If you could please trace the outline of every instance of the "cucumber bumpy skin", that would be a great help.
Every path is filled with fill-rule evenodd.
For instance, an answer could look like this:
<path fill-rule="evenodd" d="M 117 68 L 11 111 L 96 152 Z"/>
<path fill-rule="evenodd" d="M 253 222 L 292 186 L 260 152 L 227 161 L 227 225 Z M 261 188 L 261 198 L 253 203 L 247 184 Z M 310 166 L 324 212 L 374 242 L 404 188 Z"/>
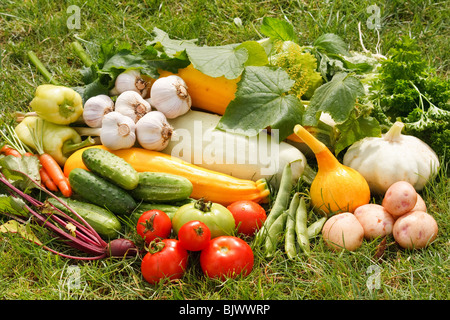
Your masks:
<path fill-rule="evenodd" d="M 71 184 L 73 191 L 87 201 L 109 210 L 118 215 L 126 215 L 131 213 L 137 205 L 137 204 L 133 197 L 125 190 L 90 171 L 80 168 L 74 168 L 69 175 L 69 183 Z"/>
<path fill-rule="evenodd" d="M 106 209 L 93 204 L 68 198 L 60 198 L 60 200 L 76 212 L 102 237 L 108 239 L 112 239 L 117 238 L 122 226 L 115 214 Z M 49 198 L 48 201 L 57 208 L 71 215 L 71 211 L 57 200 L 53 198 Z"/>
<path fill-rule="evenodd" d="M 177 175 L 159 172 L 139 172 L 139 185 L 129 193 L 137 200 L 151 202 L 170 202 L 183 200 L 188 198 L 191 194 L 193 189 L 193 185 L 187 178 Z"/>
<path fill-rule="evenodd" d="M 86 167 L 91 171 L 113 183 L 126 190 L 132 190 L 139 184 L 139 177 L 138 173 L 131 165 L 121 158 L 106 150 L 97 148 L 90 148 L 82 151 L 82 160 Z"/>

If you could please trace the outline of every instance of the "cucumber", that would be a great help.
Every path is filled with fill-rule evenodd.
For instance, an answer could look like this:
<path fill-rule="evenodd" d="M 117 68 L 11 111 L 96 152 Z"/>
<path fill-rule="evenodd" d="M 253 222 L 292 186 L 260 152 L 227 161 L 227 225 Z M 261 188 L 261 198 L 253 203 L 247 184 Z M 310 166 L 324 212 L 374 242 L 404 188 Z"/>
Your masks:
<path fill-rule="evenodd" d="M 148 202 L 172 202 L 187 199 L 191 194 L 193 189 L 193 185 L 187 178 L 177 175 L 159 172 L 139 172 L 139 183 L 137 187 L 129 192 L 136 200 Z"/>
<path fill-rule="evenodd" d="M 68 198 L 60 198 L 60 200 L 70 207 L 82 217 L 99 235 L 107 239 L 112 239 L 117 237 L 122 226 L 117 217 L 111 212 L 103 208 L 93 204 Z M 53 198 L 49 198 L 48 201 L 57 208 L 68 214 L 73 215 L 69 209 L 68 209 L 57 200 Z"/>
<path fill-rule="evenodd" d="M 125 190 L 112 183 L 90 171 L 82 168 L 74 168 L 69 175 L 69 182 L 74 192 L 87 201 L 109 210 L 116 214 L 121 215 L 130 214 L 137 205 L 137 204 L 133 197 Z"/>
<path fill-rule="evenodd" d="M 139 184 L 139 177 L 138 173 L 131 165 L 121 158 L 106 150 L 97 148 L 90 148 L 82 151 L 82 160 L 86 167 L 91 171 L 126 190 L 132 190 Z"/>

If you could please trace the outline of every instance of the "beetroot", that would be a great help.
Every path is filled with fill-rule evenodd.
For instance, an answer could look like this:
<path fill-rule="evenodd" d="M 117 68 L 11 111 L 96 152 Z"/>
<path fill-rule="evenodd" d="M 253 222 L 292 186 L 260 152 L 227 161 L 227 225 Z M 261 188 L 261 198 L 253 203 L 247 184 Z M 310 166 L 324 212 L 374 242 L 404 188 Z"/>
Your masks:
<path fill-rule="evenodd" d="M 32 182 L 42 190 L 65 206 L 77 219 L 73 218 L 48 202 L 44 203 L 27 194 L 10 183 L 2 173 L 0 177 L 0 182 L 6 186 L 11 196 L 15 197 L 19 196 L 24 202 L 23 208 L 30 213 L 33 220 L 43 227 L 53 232 L 66 244 L 89 255 L 87 256 L 79 256 L 69 255 L 55 250 L 44 245 L 42 247 L 54 253 L 67 258 L 82 260 L 95 260 L 110 257 L 129 257 L 137 255 L 138 251 L 137 248 L 131 240 L 125 239 L 114 239 L 109 244 L 103 240 L 100 236 L 81 216 L 52 193 L 39 185 L 36 181 L 27 176 Z M 7 214 L 19 222 L 23 223 L 23 216 L 16 216 L 12 214 Z M 66 226 L 70 224 L 75 226 L 74 230 L 68 230 Z"/>

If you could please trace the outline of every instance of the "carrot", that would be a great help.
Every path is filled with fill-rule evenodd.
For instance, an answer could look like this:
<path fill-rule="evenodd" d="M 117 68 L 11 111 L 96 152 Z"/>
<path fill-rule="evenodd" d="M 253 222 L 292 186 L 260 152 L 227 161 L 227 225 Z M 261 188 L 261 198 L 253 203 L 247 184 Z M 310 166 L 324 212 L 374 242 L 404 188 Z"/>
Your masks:
<path fill-rule="evenodd" d="M 1 149 L 0 152 L 1 153 L 7 156 L 10 155 L 12 155 L 16 157 L 21 157 L 21 153 L 15 149 L 5 144 Z"/>
<path fill-rule="evenodd" d="M 42 140 L 43 128 L 44 123 L 42 119 L 37 119 L 35 128 L 28 127 L 37 151 L 39 160 L 43 168 L 47 173 L 50 178 L 61 192 L 63 196 L 68 197 L 72 196 L 72 189 L 68 180 L 64 174 L 62 168 L 52 156 L 44 152 Z M 41 126 L 38 124 L 42 124 Z"/>
<path fill-rule="evenodd" d="M 48 175 L 61 192 L 65 197 L 70 197 L 72 193 L 72 190 L 70 185 L 66 179 L 65 175 L 63 173 L 62 169 L 53 157 L 46 153 L 41 153 L 39 157 L 40 162 L 43 168 L 47 171 Z"/>
<path fill-rule="evenodd" d="M 50 177 L 47 172 L 42 166 L 40 170 L 39 169 L 41 180 L 41 182 L 48 190 L 56 192 L 58 189 L 56 185 Z"/>

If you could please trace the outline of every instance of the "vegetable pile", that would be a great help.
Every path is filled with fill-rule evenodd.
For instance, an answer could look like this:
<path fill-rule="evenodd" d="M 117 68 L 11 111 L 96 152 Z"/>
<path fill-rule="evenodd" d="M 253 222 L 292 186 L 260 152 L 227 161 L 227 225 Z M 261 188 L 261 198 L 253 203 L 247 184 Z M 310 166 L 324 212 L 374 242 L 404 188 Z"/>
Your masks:
<path fill-rule="evenodd" d="M 292 25 L 285 21 L 264 17 L 261 28 L 264 39 L 214 47 L 198 46 L 194 40 L 176 40 L 156 27 L 151 38 L 140 51 L 126 44 L 109 41 L 101 44 L 97 60 L 92 61 L 77 41 L 71 45 L 82 63 L 83 84 L 73 87 L 52 82 L 48 71 L 31 51 L 29 57 L 49 83 L 37 87 L 27 113 L 16 114 L 15 123 L 2 123 L 0 166 L 0 212 L 10 220 L 0 226 L 0 231 L 17 233 L 47 250 L 70 259 L 134 258 L 140 266 L 144 280 L 151 284 L 182 277 L 188 266 L 197 260 L 189 258 L 197 252 L 201 269 L 206 277 L 223 279 L 248 275 L 254 266 L 254 250 L 262 251 L 267 259 L 281 250 L 290 261 L 310 256 L 320 240 L 333 251 L 358 249 L 363 243 L 392 236 L 402 249 L 426 248 L 438 235 L 438 226 L 419 194 L 425 185 L 435 178 L 441 165 L 439 160 L 449 145 L 449 81 L 437 77 L 421 58 L 413 39 L 403 38 L 384 56 L 367 52 L 350 52 L 345 42 L 336 34 L 323 34 L 310 45 L 300 44 Z M 39 239 L 45 229 L 57 237 L 48 244 Z"/>

